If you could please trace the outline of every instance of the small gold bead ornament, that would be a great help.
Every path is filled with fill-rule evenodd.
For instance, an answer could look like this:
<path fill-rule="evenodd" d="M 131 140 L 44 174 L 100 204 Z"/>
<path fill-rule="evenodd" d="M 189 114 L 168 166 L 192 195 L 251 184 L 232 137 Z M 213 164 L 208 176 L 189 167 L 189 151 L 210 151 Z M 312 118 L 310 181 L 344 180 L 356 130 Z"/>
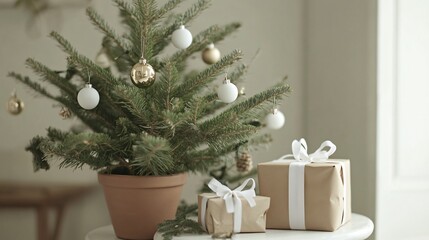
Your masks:
<path fill-rule="evenodd" d="M 140 88 L 146 88 L 151 86 L 155 81 L 156 75 L 155 71 L 151 65 L 147 63 L 146 59 L 142 58 L 141 58 L 138 63 L 133 66 L 131 70 L 130 75 L 132 82 L 134 85 Z"/>
<path fill-rule="evenodd" d="M 239 91 L 239 95 L 242 96 L 246 95 L 246 91 L 245 87 L 241 87 Z"/>
<path fill-rule="evenodd" d="M 23 110 L 24 106 L 24 102 L 20 99 L 17 96 L 16 92 L 13 92 L 11 97 L 9 99 L 7 105 L 8 112 L 13 115 L 17 115 L 21 113 Z"/>

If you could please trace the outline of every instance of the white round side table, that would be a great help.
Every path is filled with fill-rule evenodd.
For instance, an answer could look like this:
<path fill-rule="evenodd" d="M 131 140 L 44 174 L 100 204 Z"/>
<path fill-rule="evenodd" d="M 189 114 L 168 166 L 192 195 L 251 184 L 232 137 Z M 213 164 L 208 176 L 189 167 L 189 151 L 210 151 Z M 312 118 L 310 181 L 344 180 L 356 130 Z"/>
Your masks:
<path fill-rule="evenodd" d="M 231 239 L 242 240 L 281 240 L 285 239 L 304 240 L 362 240 L 367 238 L 372 234 L 374 227 L 373 222 L 365 216 L 353 213 L 351 222 L 346 224 L 334 232 L 310 231 L 277 230 L 268 229 L 265 233 L 249 233 L 237 234 Z M 108 225 L 93 230 L 86 235 L 85 240 L 118 240 L 114 233 L 112 225 Z M 172 238 L 175 240 L 212 240 L 211 236 L 206 234 L 200 235 L 194 235 L 186 234 Z M 153 240 L 163 240 L 162 236 L 158 233 L 156 233 Z"/>

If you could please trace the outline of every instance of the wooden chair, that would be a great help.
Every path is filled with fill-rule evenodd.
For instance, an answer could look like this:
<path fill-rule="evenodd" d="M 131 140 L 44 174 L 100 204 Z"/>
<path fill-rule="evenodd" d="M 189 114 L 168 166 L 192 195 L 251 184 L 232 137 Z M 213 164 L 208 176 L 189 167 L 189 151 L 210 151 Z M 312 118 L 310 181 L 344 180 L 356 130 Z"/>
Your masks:
<path fill-rule="evenodd" d="M 66 205 L 71 201 L 81 197 L 95 187 L 92 186 L 84 185 L 74 185 L 66 184 L 62 185 L 58 184 L 54 185 L 41 185 L 18 183 L 0 183 L 0 208 L 34 208 L 37 213 L 37 230 L 38 240 L 59 240 L 61 226 Z M 55 224 L 52 235 L 49 233 L 48 220 L 48 211 L 51 209 L 55 210 L 56 214 Z"/>

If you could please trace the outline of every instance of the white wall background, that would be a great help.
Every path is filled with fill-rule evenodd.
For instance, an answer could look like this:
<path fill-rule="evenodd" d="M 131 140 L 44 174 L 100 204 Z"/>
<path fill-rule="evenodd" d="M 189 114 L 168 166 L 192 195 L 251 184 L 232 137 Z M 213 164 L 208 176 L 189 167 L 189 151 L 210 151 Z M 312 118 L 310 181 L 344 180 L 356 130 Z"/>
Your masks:
<path fill-rule="evenodd" d="M 377 196 L 376 207 L 377 219 L 376 224 L 379 228 L 376 239 L 403 239 L 418 240 L 429 239 L 429 230 L 426 224 L 429 211 L 427 204 L 429 200 L 429 156 L 427 149 L 429 127 L 427 123 L 429 119 L 429 97 L 427 93 L 429 73 L 427 65 L 429 52 L 429 18 L 427 14 L 429 7 L 429 1 L 407 0 L 379 0 L 378 30 L 379 34 L 378 61 L 378 112 L 377 135 Z"/>
<path fill-rule="evenodd" d="M 26 57 L 32 57 L 55 69 L 62 70 L 65 65 L 64 55 L 56 46 L 55 42 L 46 37 L 53 27 L 64 36 L 82 53 L 90 57 L 95 56 L 100 47 L 101 34 L 96 32 L 85 16 L 83 8 L 57 9 L 48 13 L 38 24 L 28 29 L 29 15 L 24 11 L 7 8 L 0 8 L 0 99 L 5 105 L 13 89 L 17 89 L 19 97 L 23 99 L 26 106 L 24 112 L 18 116 L 9 115 L 4 107 L 0 112 L 0 181 L 33 182 L 75 182 L 96 184 L 96 173 L 86 170 L 53 169 L 47 172 L 32 173 L 31 154 L 23 150 L 31 138 L 38 134 L 44 135 L 46 127 L 53 126 L 66 129 L 76 122 L 72 120 L 62 120 L 58 115 L 59 107 L 52 107 L 54 103 L 42 98 L 34 98 L 29 90 L 6 77 L 8 71 L 17 71 L 31 76 L 31 72 L 23 66 Z M 217 47 L 224 53 L 236 48 L 242 49 L 246 55 L 244 61 L 248 62 L 260 47 L 261 51 L 249 72 L 246 86 L 247 94 L 251 95 L 275 83 L 287 74 L 294 91 L 291 97 L 285 101 L 281 108 L 287 119 L 286 127 L 273 133 L 275 140 L 268 151 L 259 152 L 254 154 L 255 161 L 268 161 L 283 155 L 293 139 L 304 135 L 304 88 L 303 13 L 303 0 L 273 0 L 269 1 L 245 0 L 230 1 L 226 0 L 216 0 L 208 10 L 189 26 L 190 31 L 196 32 L 214 23 L 221 24 L 236 20 L 243 23 L 242 29 Z M 71 240 L 82 239 L 89 230 L 109 223 L 108 215 L 100 188 L 88 196 L 72 204 L 66 214 L 62 235 L 62 240 Z M 31 210 L 0 209 L 0 239 L 36 239 L 35 215 Z M 93 0 L 91 3 L 116 29 L 120 29 L 117 19 L 117 13 L 109 1 Z M 190 201 L 195 199 L 194 188 L 202 186 L 196 181 L 189 181 L 183 196 Z M 199 68 L 202 63 L 195 63 Z"/>

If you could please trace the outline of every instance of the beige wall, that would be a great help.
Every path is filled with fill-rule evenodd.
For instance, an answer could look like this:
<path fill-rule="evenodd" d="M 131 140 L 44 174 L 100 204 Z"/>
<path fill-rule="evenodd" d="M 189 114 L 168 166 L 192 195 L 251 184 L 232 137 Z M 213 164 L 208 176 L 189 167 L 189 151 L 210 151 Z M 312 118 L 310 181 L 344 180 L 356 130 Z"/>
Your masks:
<path fill-rule="evenodd" d="M 81 52 L 90 57 L 94 56 L 99 49 L 101 36 L 87 20 L 81 7 L 50 12 L 36 25 L 31 28 L 30 34 L 26 32 L 30 16 L 23 11 L 11 9 L 0 9 L 0 74 L 2 81 L 0 91 L 0 101 L 6 102 L 12 90 L 16 88 L 20 97 L 25 101 L 26 107 L 20 116 L 11 116 L 3 107 L 0 113 L 0 181 L 35 182 L 67 182 L 96 183 L 96 173 L 86 170 L 58 170 L 55 166 L 50 171 L 33 173 L 30 154 L 23 150 L 31 137 L 38 134 L 45 134 L 45 130 L 49 125 L 66 129 L 77 121 L 63 120 L 58 116 L 59 107 L 52 107 L 54 103 L 42 98 L 34 98 L 30 90 L 5 77 L 12 70 L 28 74 L 29 70 L 24 67 L 24 62 L 27 57 L 33 57 L 55 69 L 64 69 L 64 56 L 53 41 L 46 36 L 54 27 L 63 35 Z M 246 55 L 243 61 L 248 62 L 260 47 L 261 52 L 251 68 L 246 85 L 247 93 L 251 95 L 273 84 L 287 74 L 294 91 L 292 95 L 281 107 L 286 116 L 286 127 L 281 130 L 273 132 L 275 142 L 270 146 L 269 151 L 263 150 L 254 154 L 255 161 L 267 161 L 280 156 L 289 148 L 291 140 L 304 135 L 303 108 L 304 97 L 303 80 L 304 55 L 303 46 L 303 2 L 299 0 L 273 0 L 269 1 L 245 0 L 230 1 L 226 0 L 215 0 L 210 9 L 188 27 L 191 31 L 196 32 L 209 25 L 217 23 L 221 24 L 236 20 L 243 23 L 242 29 L 217 47 L 224 53 L 236 48 L 242 49 Z M 66 216 L 63 228 L 62 240 L 82 239 L 87 231 L 101 225 L 108 224 L 109 219 L 100 189 L 71 205 Z M 0 209 L 0 239 L 35 239 L 35 214 L 27 210 L 10 210 Z M 106 0 L 93 0 L 91 4 L 112 23 L 117 23 L 116 10 Z M 201 182 L 189 181 L 183 197 L 192 202 L 195 198 L 194 189 L 201 186 Z M 204 66 L 197 57 L 191 64 L 197 68 Z"/>
<path fill-rule="evenodd" d="M 306 83 L 305 124 L 306 134 L 310 142 L 310 149 L 315 149 L 324 140 L 328 138 L 337 145 L 336 158 L 351 158 L 352 182 L 352 206 L 353 212 L 364 214 L 374 219 L 375 215 L 375 144 L 376 100 L 376 1 L 368 0 L 355 0 L 351 1 L 335 0 L 307 0 L 305 8 L 305 42 L 305 63 Z"/>

